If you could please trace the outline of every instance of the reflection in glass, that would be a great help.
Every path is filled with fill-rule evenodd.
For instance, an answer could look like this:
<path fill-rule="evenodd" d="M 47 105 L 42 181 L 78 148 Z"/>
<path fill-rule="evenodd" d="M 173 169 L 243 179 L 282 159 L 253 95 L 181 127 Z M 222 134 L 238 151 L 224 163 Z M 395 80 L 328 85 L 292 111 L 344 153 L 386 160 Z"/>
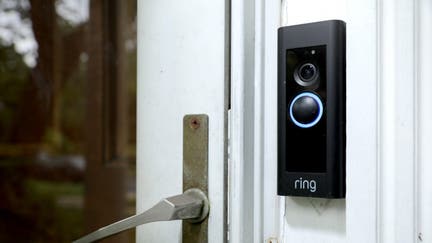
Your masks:
<path fill-rule="evenodd" d="M 69 242 L 97 228 L 135 213 L 135 164 L 136 50 L 136 2 L 130 1 L 46 0 L 0 0 L 0 196 L 0 242 Z M 132 231 L 106 240 L 106 242 L 131 242 L 135 238 Z"/>

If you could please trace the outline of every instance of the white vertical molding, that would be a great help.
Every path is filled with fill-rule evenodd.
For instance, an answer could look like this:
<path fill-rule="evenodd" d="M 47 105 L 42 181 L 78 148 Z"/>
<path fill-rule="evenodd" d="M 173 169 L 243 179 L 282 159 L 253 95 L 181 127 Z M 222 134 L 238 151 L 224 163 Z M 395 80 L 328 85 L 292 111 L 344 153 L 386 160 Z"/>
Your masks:
<path fill-rule="evenodd" d="M 232 0 L 231 65 L 231 108 L 230 157 L 230 221 L 229 228 L 230 242 L 254 242 L 258 243 L 271 238 L 278 238 L 279 199 L 276 192 L 277 164 L 277 137 L 276 115 L 277 101 L 276 97 L 277 67 L 277 28 L 279 24 L 279 3 L 275 1 L 255 0 L 257 1 Z"/>
<path fill-rule="evenodd" d="M 379 67 L 381 71 L 380 84 L 380 139 L 379 143 L 380 155 L 380 181 L 379 216 L 380 242 L 391 243 L 407 243 L 412 242 L 416 239 L 415 228 L 415 171 L 416 167 L 415 146 L 415 96 L 415 69 L 414 48 L 415 44 L 414 1 L 410 0 L 383 0 L 381 6 L 382 21 L 381 26 L 380 60 Z"/>
<path fill-rule="evenodd" d="M 353 243 L 377 243 L 377 197 L 378 153 L 377 145 L 378 137 L 378 94 L 379 90 L 377 74 L 379 39 L 377 0 L 347 0 L 347 54 L 346 58 L 347 64 L 347 138 L 346 181 L 347 185 L 346 202 L 346 242 Z"/>
<path fill-rule="evenodd" d="M 244 107 L 244 68 L 244 17 L 244 0 L 232 0 L 231 3 L 231 87 L 231 107 L 230 114 L 229 162 L 229 194 L 229 201 L 228 238 L 229 242 L 243 242 L 242 234 L 243 230 L 243 205 L 248 202 L 243 199 L 244 175 L 244 146 L 243 142 L 244 132 L 243 126 L 244 122 L 243 105 Z"/>
<path fill-rule="evenodd" d="M 229 242 L 253 242 L 254 236 L 255 199 L 254 194 L 257 189 L 254 180 L 256 165 L 254 149 L 255 143 L 254 138 L 255 134 L 254 95 L 255 82 L 254 73 L 255 49 L 254 38 L 255 24 L 254 20 L 255 10 L 255 1 L 239 0 L 231 0 L 231 89 L 230 134 L 229 195 Z"/>
<path fill-rule="evenodd" d="M 418 201 L 418 216 L 417 242 L 428 243 L 432 243 L 432 151 L 431 147 L 432 141 L 432 64 L 432 1 L 428 0 L 417 0 L 416 17 L 417 26 L 417 41 L 418 47 L 416 48 L 417 60 L 417 101 L 418 105 L 417 122 L 418 127 L 417 132 L 417 138 L 418 144 L 417 148 L 418 156 L 418 191 L 417 195 Z"/>
<path fill-rule="evenodd" d="M 413 7 L 413 60 L 413 69 L 414 89 L 413 93 L 414 103 L 414 127 L 413 131 L 414 135 L 414 180 L 413 184 L 414 184 L 413 192 L 414 201 L 413 234 L 414 232 L 413 242 L 418 242 L 420 234 L 419 233 L 420 214 L 419 189 L 420 189 L 419 184 L 419 168 L 420 164 L 419 155 L 419 145 L 420 147 L 419 138 L 419 115 L 419 73 L 420 70 L 419 65 L 419 26 L 419 8 L 418 10 L 419 0 L 414 0 Z"/>
<path fill-rule="evenodd" d="M 262 138 L 264 142 L 262 165 L 263 177 L 261 182 L 263 185 L 263 197 L 262 195 L 263 215 L 262 223 L 263 231 L 263 236 L 265 240 L 278 237 L 279 231 L 279 219 L 284 217 L 278 213 L 280 208 L 284 209 L 284 202 L 280 203 L 281 197 L 277 197 L 277 94 L 277 29 L 280 24 L 280 1 L 270 1 L 262 0 L 264 11 L 263 23 L 264 27 L 263 33 L 264 37 L 263 46 L 264 48 L 262 68 L 263 68 L 262 82 L 264 93 L 264 106 L 261 115 L 264 122 L 262 130 L 264 134 Z"/>
<path fill-rule="evenodd" d="M 265 0 L 255 0 L 254 33 L 254 103 L 254 160 L 253 158 L 254 166 L 254 175 L 253 179 L 254 191 L 254 213 L 253 242 L 258 243 L 263 242 L 263 200 L 264 202 L 263 193 L 263 184 L 264 166 L 263 159 L 264 141 L 263 137 L 264 133 L 264 119 L 263 115 L 264 105 L 264 77 L 265 73 L 264 66 L 264 55 L 265 41 L 264 36 Z"/>
<path fill-rule="evenodd" d="M 395 136 L 396 128 L 395 119 L 396 115 L 395 100 L 395 47 L 395 26 L 396 17 L 394 16 L 395 12 L 394 2 L 382 0 L 381 5 L 381 25 L 380 62 L 378 67 L 381 71 L 380 84 L 380 125 L 380 139 L 379 143 L 380 157 L 380 171 L 379 182 L 380 188 L 379 205 L 379 225 L 380 243 L 389 242 L 395 242 L 395 209 L 395 201 L 396 185 L 394 185 L 394 178 L 396 171 L 395 165 L 396 163 L 395 153 L 396 145 Z"/>

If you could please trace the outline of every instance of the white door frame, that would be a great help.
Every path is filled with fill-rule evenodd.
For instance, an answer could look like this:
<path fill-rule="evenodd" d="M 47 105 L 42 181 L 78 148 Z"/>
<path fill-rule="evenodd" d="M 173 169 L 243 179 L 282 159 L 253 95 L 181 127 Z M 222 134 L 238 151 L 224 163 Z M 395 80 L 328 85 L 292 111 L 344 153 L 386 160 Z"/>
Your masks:
<path fill-rule="evenodd" d="M 276 116 L 277 44 L 277 29 L 279 25 L 280 2 L 276 1 L 257 0 L 253 1 L 243 0 L 231 0 L 231 103 L 230 118 L 229 203 L 229 230 L 230 242 L 261 242 L 265 239 L 270 241 L 278 238 L 279 226 L 280 204 L 284 200 L 276 195 L 277 158 L 276 149 Z"/>

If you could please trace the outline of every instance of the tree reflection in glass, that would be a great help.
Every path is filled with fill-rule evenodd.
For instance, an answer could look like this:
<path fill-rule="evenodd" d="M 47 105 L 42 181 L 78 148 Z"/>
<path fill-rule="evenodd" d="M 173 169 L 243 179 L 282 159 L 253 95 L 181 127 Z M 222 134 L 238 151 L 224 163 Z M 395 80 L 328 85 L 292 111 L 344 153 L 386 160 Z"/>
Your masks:
<path fill-rule="evenodd" d="M 92 230 L 135 212 L 135 148 L 136 26 L 136 1 L 40 0 L 0 0 L 0 196 L 0 242 L 68 242 Z M 129 232 L 106 241 L 127 242 L 133 241 L 133 233 Z"/>

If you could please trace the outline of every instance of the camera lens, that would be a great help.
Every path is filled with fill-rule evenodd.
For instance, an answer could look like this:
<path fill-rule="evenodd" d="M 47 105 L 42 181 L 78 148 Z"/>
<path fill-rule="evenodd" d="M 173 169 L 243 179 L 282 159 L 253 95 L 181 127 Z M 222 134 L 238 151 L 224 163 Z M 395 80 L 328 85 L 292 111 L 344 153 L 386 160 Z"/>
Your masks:
<path fill-rule="evenodd" d="M 317 83 L 318 82 L 319 82 L 319 68 L 310 62 L 305 62 L 304 64 L 298 65 L 293 74 L 295 81 L 300 85 L 305 87 L 312 86 L 310 87 L 315 87 Z"/>
<path fill-rule="evenodd" d="M 315 77 L 317 73 L 316 67 L 313 64 L 309 63 L 304 63 L 299 69 L 299 76 L 302 81 L 307 82 L 312 81 Z"/>

